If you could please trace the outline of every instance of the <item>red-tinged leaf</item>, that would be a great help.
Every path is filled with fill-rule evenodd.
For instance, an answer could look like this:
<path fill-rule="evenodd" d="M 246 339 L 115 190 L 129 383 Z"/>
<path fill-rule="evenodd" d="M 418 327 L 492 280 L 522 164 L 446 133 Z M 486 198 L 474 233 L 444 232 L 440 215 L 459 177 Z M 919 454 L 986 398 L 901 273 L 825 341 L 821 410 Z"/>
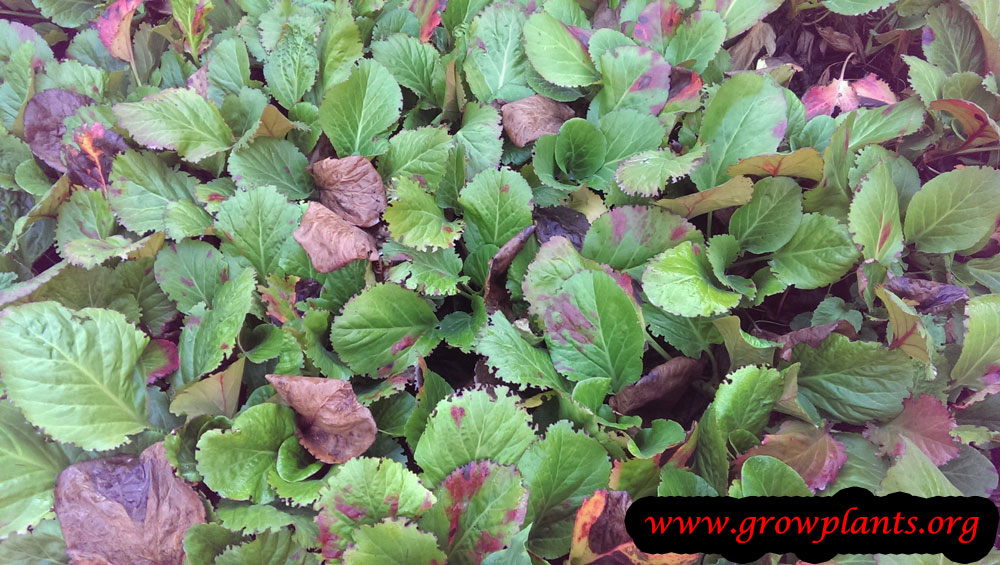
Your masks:
<path fill-rule="evenodd" d="M 727 174 L 732 177 L 740 175 L 777 177 L 778 176 L 798 177 L 818 181 L 823 178 L 824 160 L 817 150 L 811 147 L 805 147 L 790 153 L 777 153 L 765 155 L 760 155 L 743 159 L 736 164 L 729 167 Z"/>
<path fill-rule="evenodd" d="M 889 350 L 898 348 L 913 358 L 925 364 L 930 364 L 930 347 L 927 333 L 922 321 L 915 311 L 901 299 L 885 289 L 883 285 L 878 285 L 875 290 L 876 295 L 881 299 L 888 312 L 889 321 L 891 325 L 891 340 L 889 344 Z"/>
<path fill-rule="evenodd" d="M 781 460 L 790 466 L 801 476 L 812 491 L 824 490 L 847 460 L 845 446 L 831 435 L 829 425 L 819 428 L 808 423 L 796 420 L 786 420 L 775 434 L 766 434 L 761 445 L 748 450 L 735 461 L 734 465 L 741 465 L 747 458 L 757 455 L 768 455 Z"/>
<path fill-rule="evenodd" d="M 24 138 L 34 155 L 59 172 L 66 172 L 67 168 L 61 159 L 62 147 L 62 138 L 66 130 L 64 120 L 75 113 L 79 107 L 95 104 L 93 99 L 67 90 L 57 89 L 49 89 L 35 95 L 27 104 L 24 111 Z"/>
<path fill-rule="evenodd" d="M 860 105 L 866 107 L 875 107 L 897 103 L 899 100 L 886 83 L 878 78 L 875 74 L 869 73 L 863 78 L 852 82 L 852 86 L 856 95 Z"/>
<path fill-rule="evenodd" d="M 142 4 L 143 0 L 115 0 L 98 19 L 97 26 L 99 38 L 112 56 L 129 62 L 133 60 L 131 35 L 130 28 L 133 16 L 137 8 Z"/>
<path fill-rule="evenodd" d="M 377 429 L 370 410 L 358 403 L 350 383 L 339 379 L 276 375 L 266 375 L 267 380 L 281 397 L 296 413 L 296 434 L 301 444 L 315 457 L 324 462 L 334 464 L 345 462 L 364 453 L 374 441 Z"/>
<path fill-rule="evenodd" d="M 958 122 L 965 138 L 963 146 L 970 147 L 1000 142 L 1000 127 L 982 108 L 972 102 L 956 99 L 943 99 L 930 102 L 929 109 L 946 112 Z"/>
<path fill-rule="evenodd" d="M 140 359 L 140 366 L 147 379 L 147 384 L 151 384 L 156 381 L 171 374 L 179 368 L 178 350 L 175 343 L 164 339 L 152 339 L 144 350 Z"/>
<path fill-rule="evenodd" d="M 207 100 L 209 100 L 208 93 L 209 86 L 208 73 L 208 65 L 204 65 L 189 76 L 186 82 L 186 85 L 188 89 L 192 90 Z"/>
<path fill-rule="evenodd" d="M 679 5 L 669 0 L 656 0 L 645 7 L 640 14 L 633 29 L 632 36 L 636 39 L 659 48 L 662 44 L 664 39 L 670 37 L 682 18 L 682 11 Z"/>
<path fill-rule="evenodd" d="M 675 111 L 688 110 L 688 106 L 699 104 L 703 81 L 701 76 L 687 68 L 675 66 L 670 69 L 670 76 L 668 98 L 663 108 L 667 111 Z"/>
<path fill-rule="evenodd" d="M 831 115 L 835 109 L 839 108 L 843 111 L 847 112 L 858 108 L 859 102 L 853 89 L 848 81 L 840 79 L 835 79 L 826 86 L 815 86 L 809 89 L 802 98 L 806 111 L 806 119 L 810 120 L 817 115 Z"/>
<path fill-rule="evenodd" d="M 904 277 L 895 277 L 891 275 L 885 286 L 889 290 L 898 296 L 913 303 L 916 310 L 921 313 L 938 314 L 948 310 L 955 302 L 969 299 L 968 290 L 959 286 L 927 280 Z"/>
<path fill-rule="evenodd" d="M 915 398 L 911 397 L 903 400 L 903 411 L 889 423 L 880 426 L 870 423 L 866 426 L 865 436 L 882 447 L 880 454 L 896 456 L 901 455 L 904 449 L 903 438 L 909 439 L 936 465 L 940 465 L 958 456 L 959 448 L 955 440 L 950 434 L 950 430 L 956 427 L 956 422 L 946 406 L 936 398 L 928 394 L 922 394 Z"/>
<path fill-rule="evenodd" d="M 525 228 L 502 246 L 489 262 L 488 274 L 485 285 L 483 297 L 486 305 L 487 313 L 491 314 L 499 310 L 512 313 L 509 296 L 505 286 L 505 276 L 512 261 L 521 250 L 529 238 L 536 230 L 535 224 Z"/>
<path fill-rule="evenodd" d="M 988 367 L 987 372 L 982 378 L 982 388 L 963 400 L 962 402 L 955 405 L 955 409 L 963 410 L 976 403 L 981 401 L 994 394 L 1000 393 L 1000 366 L 996 365 L 992 365 Z"/>
<path fill-rule="evenodd" d="M 179 565 L 185 561 L 183 543 L 185 533 L 191 525 L 205 522 L 205 508 L 197 492 L 176 476 L 160 442 L 148 447 L 139 456 L 123 454 L 75 463 L 61 472 L 55 490 L 55 509 L 67 547 L 66 552 L 72 563 L 121 563 L 126 555 L 129 562 Z"/>
<path fill-rule="evenodd" d="M 267 314 L 282 324 L 299 319 L 299 315 L 294 306 L 297 302 L 296 293 L 296 285 L 301 278 L 294 276 L 282 278 L 272 274 L 267 276 L 265 280 L 268 285 L 261 285 L 257 287 L 266 308 Z"/>
<path fill-rule="evenodd" d="M 412 0 L 410 7 L 410 11 L 416 15 L 420 24 L 419 38 L 421 42 L 427 42 L 430 38 L 434 30 L 441 22 L 441 14 L 447 4 L 447 0 Z"/>
<path fill-rule="evenodd" d="M 93 189 L 107 190 L 113 162 L 116 155 L 127 151 L 128 147 L 122 136 L 115 132 L 106 128 L 101 122 L 94 122 L 80 127 L 73 132 L 73 145 L 63 145 L 63 159 L 72 182 Z"/>
<path fill-rule="evenodd" d="M 664 363 L 657 366 L 635 383 L 624 387 L 610 399 L 609 405 L 617 412 L 623 414 L 632 414 L 638 409 L 654 401 L 658 402 L 658 409 L 667 410 L 685 397 L 690 384 L 700 373 L 703 364 L 698 360 L 685 357 L 675 357 Z"/>
<path fill-rule="evenodd" d="M 638 549 L 625 529 L 624 522 L 625 513 L 632 502 L 628 492 L 599 490 L 592 496 L 584 500 L 576 515 L 569 562 L 574 563 L 626 563 L 648 565 L 692 565 L 701 559 L 701 554 L 679 554 L 675 553 L 655 554 L 647 554 Z"/>

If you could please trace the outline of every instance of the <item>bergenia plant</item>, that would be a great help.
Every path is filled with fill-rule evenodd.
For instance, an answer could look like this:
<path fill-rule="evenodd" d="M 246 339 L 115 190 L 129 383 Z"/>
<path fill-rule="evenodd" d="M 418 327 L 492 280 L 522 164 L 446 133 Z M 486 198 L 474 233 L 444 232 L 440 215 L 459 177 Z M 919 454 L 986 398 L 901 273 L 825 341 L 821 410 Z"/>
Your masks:
<path fill-rule="evenodd" d="M 1000 459 L 1000 47 L 1000 3 L 990 0 L 174 0 L 11 0 L 0 11 L 0 491 L 0 563 L 186 563 L 511 564 L 574 563 L 723 564 L 718 554 L 643 554 L 624 530 L 624 509 L 645 496 L 828 496 L 850 487 L 927 496 L 999 497 L 996 464 Z M 940 555 L 838 555 L 831 564 L 946 564 Z M 796 555 L 766 554 L 759 563 L 797 563 Z"/>

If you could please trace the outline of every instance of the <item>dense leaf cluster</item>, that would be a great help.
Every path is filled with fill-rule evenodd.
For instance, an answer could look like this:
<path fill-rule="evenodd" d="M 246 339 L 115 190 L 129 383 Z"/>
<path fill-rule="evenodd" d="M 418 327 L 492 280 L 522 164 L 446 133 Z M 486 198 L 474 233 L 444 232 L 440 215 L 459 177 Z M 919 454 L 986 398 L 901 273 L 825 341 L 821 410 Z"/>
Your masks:
<path fill-rule="evenodd" d="M 0 26 L 0 563 L 140 558 L 165 563 L 529 564 L 550 562 L 724 563 L 715 555 L 646 556 L 632 544 L 620 519 L 631 500 L 645 496 L 827 496 L 854 485 L 882 494 L 991 496 L 997 488 L 996 452 L 1000 438 L 1000 102 L 1000 7 L 994 0 L 449 0 L 152 1 L 14 0 Z M 807 61 L 776 55 L 776 27 L 807 19 L 796 31 L 841 57 L 819 76 Z M 895 563 L 898 556 L 844 555 L 836 563 Z M 905 556 L 906 563 L 941 563 L 939 556 Z M 795 563 L 794 556 L 767 555 L 761 563 Z"/>

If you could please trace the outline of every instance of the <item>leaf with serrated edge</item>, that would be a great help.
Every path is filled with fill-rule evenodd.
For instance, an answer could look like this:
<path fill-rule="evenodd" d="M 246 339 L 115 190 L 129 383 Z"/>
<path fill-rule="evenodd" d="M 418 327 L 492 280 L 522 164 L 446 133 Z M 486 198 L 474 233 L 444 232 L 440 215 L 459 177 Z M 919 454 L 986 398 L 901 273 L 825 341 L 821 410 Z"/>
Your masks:
<path fill-rule="evenodd" d="M 698 243 L 684 242 L 667 250 L 650 260 L 642 276 L 642 286 L 652 304 L 672 314 L 689 317 L 714 315 L 735 307 L 739 302 L 741 294 L 723 290 L 715 286 L 704 250 Z"/>
<path fill-rule="evenodd" d="M 320 123 L 340 157 L 356 154 L 368 157 L 384 153 L 389 148 L 383 139 L 376 139 L 397 120 L 402 104 L 402 96 L 399 86 L 387 69 L 373 60 L 362 59 L 347 80 L 330 88 L 326 93 L 320 108 Z"/>
<path fill-rule="evenodd" d="M 464 228 L 462 220 L 448 221 L 432 196 L 411 179 L 401 178 L 397 180 L 396 198 L 385 211 L 383 216 L 394 239 L 406 245 L 420 250 L 451 247 Z"/>
<path fill-rule="evenodd" d="M 177 88 L 170 88 L 148 96 L 140 102 L 115 104 L 113 111 L 122 127 L 129 131 L 135 141 L 150 148 L 175 150 L 187 161 L 195 163 L 229 148 L 233 142 L 233 132 L 223 119 L 217 107 L 200 96 L 192 90 Z"/>
<path fill-rule="evenodd" d="M 490 318 L 490 324 L 483 329 L 478 338 L 475 349 L 486 357 L 486 363 L 497 372 L 498 377 L 522 389 L 527 386 L 562 389 L 566 386 L 556 372 L 548 353 L 544 350 L 533 347 L 518 334 L 516 329 L 501 312 L 494 312 Z"/>

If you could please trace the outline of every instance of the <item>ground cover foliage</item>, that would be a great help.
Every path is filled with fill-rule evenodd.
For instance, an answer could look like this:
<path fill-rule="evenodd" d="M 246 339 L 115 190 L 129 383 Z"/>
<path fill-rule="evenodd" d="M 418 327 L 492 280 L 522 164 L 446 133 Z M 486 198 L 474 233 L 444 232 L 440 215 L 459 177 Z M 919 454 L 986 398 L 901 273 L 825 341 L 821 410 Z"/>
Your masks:
<path fill-rule="evenodd" d="M 122 555 L 159 563 L 539 563 L 548 562 L 724 563 L 715 555 L 645 555 L 630 542 L 620 518 L 632 500 L 648 495 L 827 496 L 854 485 L 877 492 L 996 497 L 1000 409 L 1000 98 L 1000 5 L 990 0 L 870 0 L 386 1 L 10 0 L 0 16 L 0 408 L 0 562 L 11 563 L 120 562 Z M 945 563 L 940 556 L 841 555 L 835 563 Z M 794 555 L 766 555 L 760 563 L 796 563 Z"/>

